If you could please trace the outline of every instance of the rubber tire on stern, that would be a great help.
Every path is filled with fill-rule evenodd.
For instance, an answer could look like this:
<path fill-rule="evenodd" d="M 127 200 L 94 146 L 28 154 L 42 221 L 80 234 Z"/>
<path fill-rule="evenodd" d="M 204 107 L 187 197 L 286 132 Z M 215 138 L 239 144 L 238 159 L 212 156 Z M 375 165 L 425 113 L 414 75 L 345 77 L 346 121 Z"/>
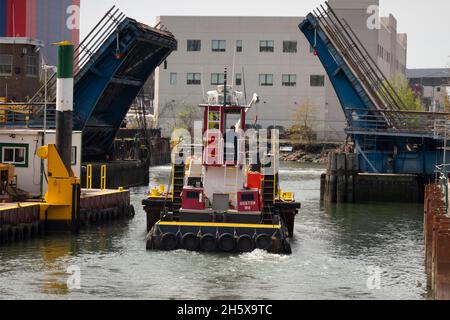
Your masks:
<path fill-rule="evenodd" d="M 251 252 L 253 251 L 255 246 L 253 240 L 251 236 L 247 235 L 243 235 L 239 237 L 237 241 L 237 247 L 239 252 L 243 252 L 246 253 Z"/>
<path fill-rule="evenodd" d="M 213 252 L 217 250 L 217 240 L 215 236 L 211 234 L 206 234 L 201 237 L 200 243 L 202 250 L 206 251 L 207 252 Z"/>
<path fill-rule="evenodd" d="M 257 236 L 255 240 L 256 248 L 262 250 L 268 250 L 272 245 L 272 239 L 269 235 L 265 234 L 261 234 Z"/>
<path fill-rule="evenodd" d="M 163 249 L 167 251 L 171 251 L 176 249 L 178 244 L 177 245 L 177 241 L 178 243 L 176 235 L 172 233 L 167 233 L 163 235 L 161 239 L 161 245 Z"/>
<path fill-rule="evenodd" d="M 183 248 L 189 251 L 195 251 L 198 249 L 199 245 L 199 239 L 196 234 L 192 233 L 186 233 L 182 238 L 182 244 Z"/>
<path fill-rule="evenodd" d="M 224 234 L 222 234 L 219 238 L 219 247 L 222 251 L 227 252 L 231 252 L 235 249 L 236 243 L 235 239 L 234 239 L 233 235 L 226 233 Z"/>

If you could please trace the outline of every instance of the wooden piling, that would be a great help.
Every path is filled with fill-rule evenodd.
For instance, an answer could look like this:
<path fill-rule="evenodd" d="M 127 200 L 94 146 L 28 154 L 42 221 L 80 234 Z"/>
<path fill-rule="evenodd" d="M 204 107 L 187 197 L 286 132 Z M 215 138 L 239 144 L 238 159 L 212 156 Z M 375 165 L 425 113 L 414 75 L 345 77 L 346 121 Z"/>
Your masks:
<path fill-rule="evenodd" d="M 346 175 L 347 185 L 346 183 L 347 189 L 346 202 L 349 203 L 354 203 L 355 201 L 355 184 L 356 182 L 359 169 L 358 157 L 357 154 L 352 153 L 348 153 L 347 155 L 346 153 Z"/>
<path fill-rule="evenodd" d="M 327 175 L 328 174 L 324 173 L 321 175 L 320 188 L 320 200 L 322 203 L 325 199 L 325 189 L 327 177 Z"/>
<path fill-rule="evenodd" d="M 332 203 L 336 203 L 337 195 L 336 191 L 337 187 L 337 158 L 336 153 L 330 153 L 329 162 L 329 169 L 327 174 L 328 176 L 328 182 L 327 184 L 328 188 L 326 198 L 327 202 Z"/>
<path fill-rule="evenodd" d="M 336 203 L 345 203 L 347 198 L 347 194 L 346 171 L 346 154 L 344 153 L 338 153 L 340 154 L 336 154 Z"/>
<path fill-rule="evenodd" d="M 450 300 L 450 217 L 448 216 L 444 200 L 444 194 L 440 186 L 436 184 L 431 184 L 426 186 L 425 191 L 424 216 L 425 257 L 426 272 L 428 276 L 427 281 L 428 288 L 432 290 L 433 297 L 438 300 Z"/>

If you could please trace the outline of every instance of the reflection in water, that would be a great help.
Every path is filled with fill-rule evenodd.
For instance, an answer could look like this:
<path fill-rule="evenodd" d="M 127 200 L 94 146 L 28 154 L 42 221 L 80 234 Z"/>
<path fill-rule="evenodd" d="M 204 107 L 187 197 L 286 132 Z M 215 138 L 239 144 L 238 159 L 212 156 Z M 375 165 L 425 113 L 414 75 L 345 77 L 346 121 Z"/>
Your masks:
<path fill-rule="evenodd" d="M 138 211 L 134 220 L 113 226 L 103 226 L 84 230 L 77 236 L 67 235 L 57 235 L 0 249 L 0 298 L 33 299 L 89 299 L 96 298 L 183 299 L 421 299 L 425 297 L 425 277 L 423 263 L 422 206 L 412 205 L 372 204 L 368 205 L 320 205 L 319 198 L 320 175 L 324 168 L 293 163 L 283 165 L 281 172 L 283 189 L 295 191 L 297 198 L 302 201 L 303 207 L 296 223 L 292 256 L 272 255 L 262 251 L 239 255 L 205 254 L 182 251 L 170 252 L 146 252 L 145 247 L 145 215 L 141 207 L 141 201 L 150 188 L 134 188 L 132 194 L 132 201 Z M 66 271 L 70 265 L 80 266 L 82 279 L 81 290 L 68 291 L 66 283 L 68 278 Z M 151 169 L 151 186 L 167 185 L 170 175 L 170 166 Z M 369 267 L 378 267 L 382 269 L 380 290 L 368 290 L 367 285 Z"/>

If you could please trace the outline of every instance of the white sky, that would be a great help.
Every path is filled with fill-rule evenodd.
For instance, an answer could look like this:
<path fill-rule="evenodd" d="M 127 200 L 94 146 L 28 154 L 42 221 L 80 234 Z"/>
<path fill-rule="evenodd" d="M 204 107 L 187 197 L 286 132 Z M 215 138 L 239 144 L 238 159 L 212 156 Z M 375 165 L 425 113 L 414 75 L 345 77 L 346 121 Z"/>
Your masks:
<path fill-rule="evenodd" d="M 275 1 L 251 0 L 230 0 L 222 1 L 198 0 L 81 0 L 81 36 L 85 35 L 96 23 L 112 5 L 118 6 L 126 15 L 151 26 L 155 25 L 155 17 L 161 15 L 210 15 L 243 16 L 304 16 L 326 0 L 279 0 Z M 408 68 L 437 68 L 450 67 L 450 0 L 380 0 L 380 16 L 387 16 L 390 12 L 398 19 L 398 32 L 408 34 Z"/>

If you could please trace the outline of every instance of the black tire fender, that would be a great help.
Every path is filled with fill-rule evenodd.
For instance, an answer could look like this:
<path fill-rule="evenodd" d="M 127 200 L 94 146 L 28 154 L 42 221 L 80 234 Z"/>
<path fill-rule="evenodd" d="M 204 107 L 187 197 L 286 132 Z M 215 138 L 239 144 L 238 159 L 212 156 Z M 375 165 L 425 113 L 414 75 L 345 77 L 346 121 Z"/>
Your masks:
<path fill-rule="evenodd" d="M 255 245 L 251 236 L 247 235 L 243 235 L 239 237 L 237 241 L 237 247 L 240 253 L 241 252 L 247 253 L 253 251 L 255 247 Z"/>
<path fill-rule="evenodd" d="M 227 252 L 231 252 L 235 249 L 236 243 L 235 239 L 233 235 L 228 233 L 227 233 L 220 235 L 219 239 L 218 244 L 219 242 L 219 247 L 222 251 Z"/>
<path fill-rule="evenodd" d="M 176 249 L 178 245 L 178 243 L 176 235 L 172 233 L 167 233 L 162 236 L 161 241 L 162 249 L 166 250 L 167 251 L 171 251 Z"/>
<path fill-rule="evenodd" d="M 183 248 L 189 251 L 195 251 L 198 249 L 200 241 L 197 235 L 193 233 L 188 233 L 182 236 L 182 244 Z"/>
<path fill-rule="evenodd" d="M 217 240 L 215 236 L 211 234 L 206 234 L 202 236 L 200 240 L 201 249 L 207 252 L 213 252 L 217 250 Z"/>
<path fill-rule="evenodd" d="M 255 242 L 256 248 L 262 250 L 268 250 L 272 245 L 272 239 L 269 235 L 265 234 L 261 234 L 256 237 Z"/>

